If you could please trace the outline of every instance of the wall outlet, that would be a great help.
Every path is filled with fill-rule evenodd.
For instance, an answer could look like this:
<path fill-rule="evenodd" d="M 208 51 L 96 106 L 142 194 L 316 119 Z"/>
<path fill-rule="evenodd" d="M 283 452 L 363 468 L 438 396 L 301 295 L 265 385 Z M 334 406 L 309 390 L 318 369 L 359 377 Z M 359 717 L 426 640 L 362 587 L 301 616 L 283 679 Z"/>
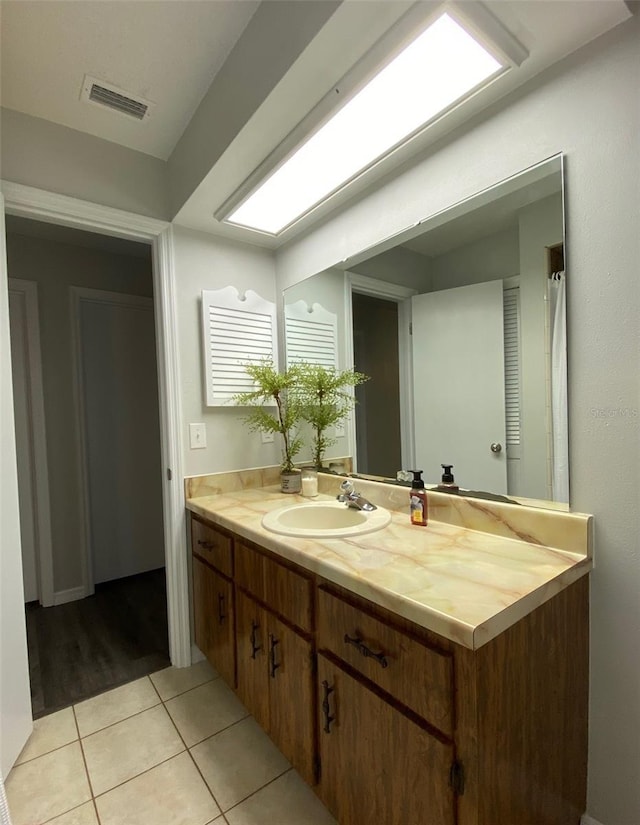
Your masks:
<path fill-rule="evenodd" d="M 274 442 L 274 433 L 272 432 L 267 432 L 263 431 L 261 432 L 262 442 L 263 444 L 272 443 Z"/>
<path fill-rule="evenodd" d="M 206 435 L 206 425 L 203 423 L 189 423 L 190 445 L 190 449 L 201 449 L 206 448 L 207 444 Z"/>
<path fill-rule="evenodd" d="M 339 438 L 345 436 L 345 431 L 344 424 L 340 423 L 339 423 L 335 425 L 334 429 L 335 433 L 335 437 Z"/>

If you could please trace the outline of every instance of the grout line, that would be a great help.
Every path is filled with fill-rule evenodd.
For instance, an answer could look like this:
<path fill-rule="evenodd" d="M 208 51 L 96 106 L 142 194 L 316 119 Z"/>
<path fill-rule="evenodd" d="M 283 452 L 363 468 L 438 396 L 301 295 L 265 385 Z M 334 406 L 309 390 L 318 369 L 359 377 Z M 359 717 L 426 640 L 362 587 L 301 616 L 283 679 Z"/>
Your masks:
<path fill-rule="evenodd" d="M 159 702 L 144 708 L 107 725 L 92 732 L 80 737 L 81 741 L 92 737 L 110 728 L 141 715 L 148 711 L 158 707 L 163 704 L 161 700 Z"/>
<path fill-rule="evenodd" d="M 163 706 L 187 752 L 196 770 L 200 776 L 205 786 L 212 798 L 220 813 L 222 813 L 222 807 L 213 793 L 197 763 L 196 762 L 179 729 L 171 714 L 166 706 L 164 701 L 161 700 Z"/>
<path fill-rule="evenodd" d="M 15 768 L 19 768 L 25 765 L 29 764 L 37 759 L 61 750 L 79 741 L 79 735 L 77 738 L 58 746 L 52 748 L 28 759 L 26 759 L 21 762 L 14 764 L 12 770 Z"/>
<path fill-rule="evenodd" d="M 89 786 L 91 797 L 93 800 L 94 796 L 94 792 L 89 771 L 85 753 L 84 748 L 82 743 L 82 739 L 80 736 L 78 722 L 74 706 L 72 706 L 72 710 L 77 732 L 78 732 L 79 744 L 83 761 L 84 766 L 87 779 Z"/>
<path fill-rule="evenodd" d="M 277 776 L 270 780 L 262 786 L 246 796 L 245 798 L 239 801 L 229 808 L 224 812 L 226 814 L 233 810 L 264 789 L 278 780 L 291 771 L 295 769 L 291 766 Z"/>
<path fill-rule="evenodd" d="M 106 790 L 101 792 L 93 797 L 95 800 L 109 794 L 110 792 L 127 784 L 150 772 L 156 768 L 172 760 L 186 752 L 182 750 L 177 753 L 173 754 L 154 765 L 136 774 Z"/>
<path fill-rule="evenodd" d="M 71 808 L 55 815 L 46 821 L 42 822 L 42 825 L 46 825 L 55 821 L 58 817 L 65 816 L 68 814 L 89 803 L 93 803 L 93 798 L 86 800 Z"/>

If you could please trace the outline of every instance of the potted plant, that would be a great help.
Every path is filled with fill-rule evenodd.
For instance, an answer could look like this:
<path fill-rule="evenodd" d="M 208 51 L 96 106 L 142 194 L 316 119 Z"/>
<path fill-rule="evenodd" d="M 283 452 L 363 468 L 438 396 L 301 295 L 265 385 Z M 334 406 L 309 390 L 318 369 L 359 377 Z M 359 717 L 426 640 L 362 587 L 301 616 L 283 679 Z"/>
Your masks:
<path fill-rule="evenodd" d="M 294 467 L 293 460 L 302 447 L 302 441 L 293 430 L 300 419 L 300 406 L 298 393 L 293 390 L 298 383 L 299 366 L 294 366 L 280 374 L 269 359 L 260 363 L 248 364 L 243 365 L 255 384 L 255 390 L 236 395 L 233 400 L 237 405 L 251 407 L 250 411 L 243 419 L 251 431 L 280 434 L 283 440 L 281 472 L 281 491 L 294 493 L 300 491 L 300 471 Z"/>
<path fill-rule="evenodd" d="M 336 439 L 327 435 L 328 428 L 341 422 L 355 406 L 355 397 L 349 388 L 368 380 L 368 376 L 353 370 L 338 370 L 333 367 L 305 363 L 297 365 L 298 369 L 297 381 L 294 391 L 298 398 L 300 417 L 311 425 L 313 431 L 312 460 L 316 468 L 320 470 L 326 449 L 336 443 Z"/>

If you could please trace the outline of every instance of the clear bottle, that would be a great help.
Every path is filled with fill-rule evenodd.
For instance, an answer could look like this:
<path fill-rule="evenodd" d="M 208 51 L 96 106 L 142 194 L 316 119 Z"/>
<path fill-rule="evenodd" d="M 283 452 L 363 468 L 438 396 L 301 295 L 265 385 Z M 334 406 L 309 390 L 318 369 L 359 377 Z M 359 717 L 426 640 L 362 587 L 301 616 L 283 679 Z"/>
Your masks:
<path fill-rule="evenodd" d="M 412 487 L 410 491 L 410 516 L 412 524 L 418 526 L 427 526 L 427 500 L 424 486 L 424 482 L 421 477 L 423 470 L 412 470 L 413 476 Z"/>

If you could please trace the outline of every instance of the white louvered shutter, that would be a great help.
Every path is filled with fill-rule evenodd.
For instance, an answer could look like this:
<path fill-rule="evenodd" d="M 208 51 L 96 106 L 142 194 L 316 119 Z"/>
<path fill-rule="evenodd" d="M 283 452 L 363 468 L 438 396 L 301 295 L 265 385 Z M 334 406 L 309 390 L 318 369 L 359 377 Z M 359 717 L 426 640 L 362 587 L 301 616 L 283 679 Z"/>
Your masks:
<path fill-rule="evenodd" d="M 521 408 L 520 400 L 521 396 L 520 363 L 520 316 L 519 287 L 504 289 L 503 295 L 504 307 L 504 348 L 505 370 L 505 398 L 506 440 L 507 448 L 519 447 L 521 439 Z"/>
<path fill-rule="evenodd" d="M 276 306 L 249 289 L 242 299 L 236 288 L 230 286 L 222 290 L 202 291 L 203 344 L 207 407 L 228 404 L 235 394 L 251 391 L 254 387 L 244 365 L 248 363 L 258 363 L 270 358 L 277 368 Z"/>
<path fill-rule="evenodd" d="M 310 363 L 332 368 L 338 366 L 337 338 L 337 316 L 315 302 L 310 309 L 304 299 L 285 306 L 285 335 L 287 368 L 296 363 Z"/>

